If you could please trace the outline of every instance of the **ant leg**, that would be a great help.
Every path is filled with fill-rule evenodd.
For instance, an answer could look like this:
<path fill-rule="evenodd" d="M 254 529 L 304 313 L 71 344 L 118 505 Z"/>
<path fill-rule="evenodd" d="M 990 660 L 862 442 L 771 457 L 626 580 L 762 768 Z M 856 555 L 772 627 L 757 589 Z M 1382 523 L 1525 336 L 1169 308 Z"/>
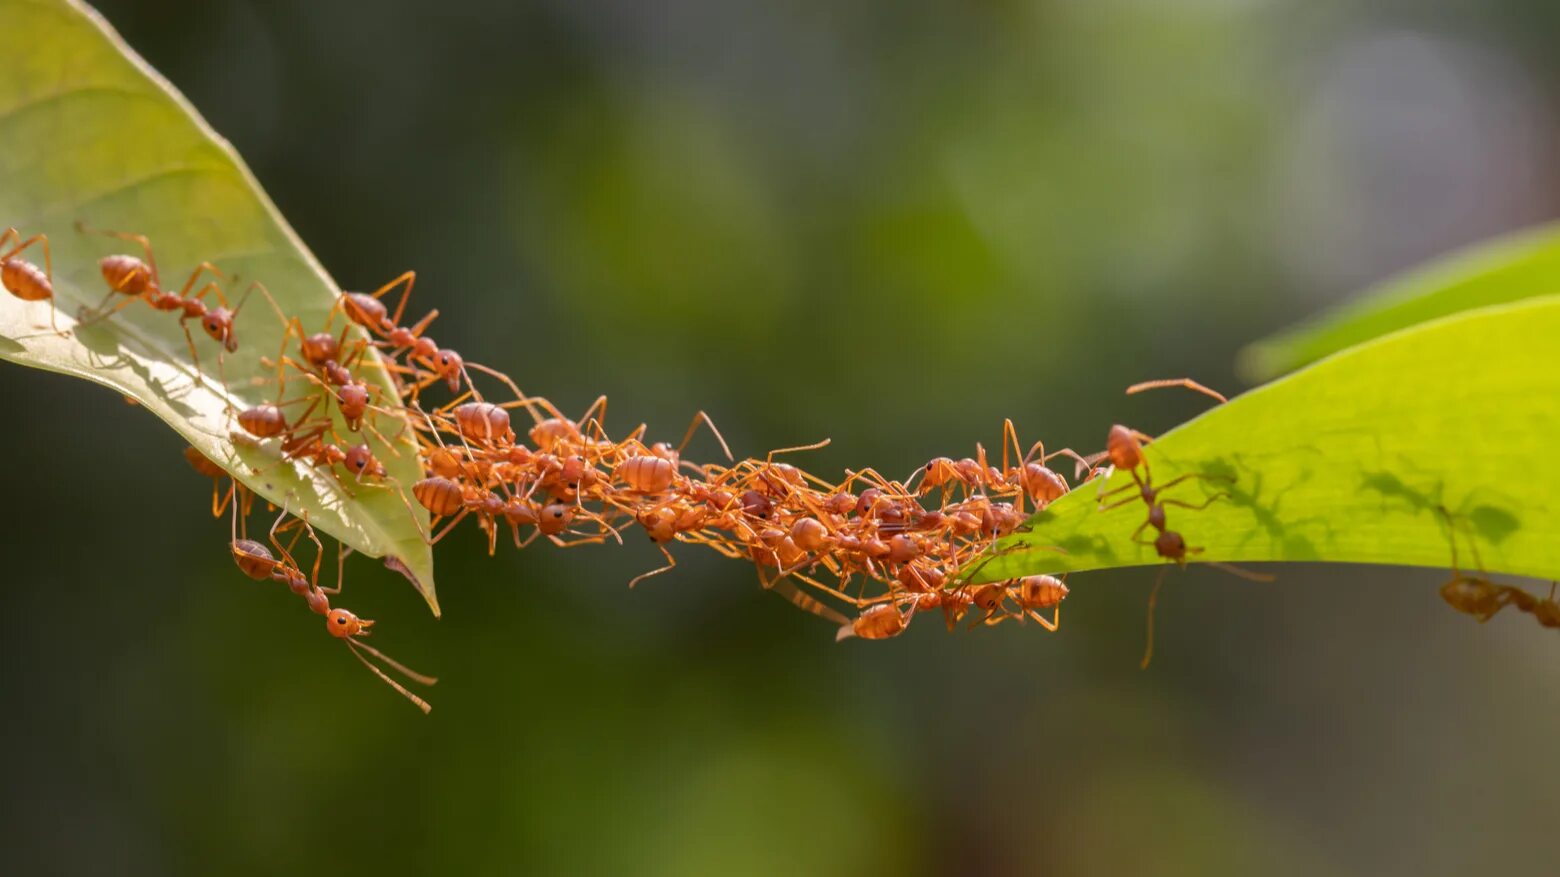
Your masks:
<path fill-rule="evenodd" d="M 1227 397 L 1189 378 L 1181 378 L 1177 379 L 1166 379 L 1146 381 L 1130 386 L 1125 393 L 1129 395 L 1152 389 L 1174 387 L 1182 387 L 1211 397 L 1222 403 L 1228 403 Z"/>
<path fill-rule="evenodd" d="M 1206 508 L 1214 502 L 1220 499 L 1229 498 L 1230 494 L 1226 493 L 1218 493 L 1207 498 L 1204 502 L 1197 504 L 1188 503 L 1180 500 L 1172 499 L 1160 499 L 1160 505 L 1167 506 L 1174 506 L 1191 510 L 1201 510 Z"/>
<path fill-rule="evenodd" d="M 833 608 L 802 592 L 789 582 L 783 579 L 777 579 L 768 589 L 780 595 L 801 609 L 840 626 L 848 627 L 851 623 L 850 619 Z"/>
<path fill-rule="evenodd" d="M 379 650 L 359 640 L 348 640 L 348 642 L 368 653 L 408 679 L 419 684 L 429 686 L 437 684 L 438 679 L 412 670 Z"/>
<path fill-rule="evenodd" d="M 111 288 L 98 305 L 91 308 L 80 307 L 77 312 L 79 326 L 90 326 L 107 319 L 136 302 L 144 299 L 141 295 L 127 295 L 118 303 L 110 308 L 108 303 L 121 293 Z"/>
<path fill-rule="evenodd" d="M 1041 616 L 1037 610 L 1029 610 L 1029 615 L 1035 619 L 1042 626 L 1052 633 L 1059 631 L 1059 605 L 1054 610 L 1052 619 L 1048 620 Z"/>
<path fill-rule="evenodd" d="M 1131 484 L 1125 484 L 1107 491 L 1103 490 L 1097 492 L 1096 501 L 1103 503 L 1106 499 L 1129 490 L 1136 489 L 1141 490 L 1141 483 L 1135 481 Z M 1104 511 L 1129 503 L 1139 498 L 1138 496 L 1133 496 L 1125 500 L 1108 505 L 1102 505 L 1099 510 Z M 1102 478 L 1102 489 L 1104 481 Z"/>
<path fill-rule="evenodd" d="M 404 283 L 404 288 L 397 306 L 393 314 L 389 319 L 390 325 L 398 325 L 404 313 L 404 309 L 416 280 L 416 271 L 408 270 L 384 285 L 370 296 L 376 299 L 381 298 L 391 290 Z"/>
<path fill-rule="evenodd" d="M 324 551 L 323 545 L 314 530 L 307 522 L 307 512 L 300 519 L 302 532 L 316 547 L 316 557 L 312 567 L 310 578 L 311 586 L 318 587 L 318 575 Z M 336 591 L 327 591 L 327 593 L 339 593 L 340 585 L 339 579 Z"/>
<path fill-rule="evenodd" d="M 1079 468 L 1086 472 L 1091 466 L 1090 460 L 1070 448 L 1064 448 L 1047 454 L 1043 454 L 1039 461 L 1044 465 L 1054 458 L 1060 456 L 1065 456 L 1075 461 L 1075 480 Z"/>
<path fill-rule="evenodd" d="M 668 565 L 639 575 L 629 581 L 628 586 L 632 590 L 638 583 L 648 578 L 670 571 L 676 567 L 676 561 L 664 544 L 656 543 L 658 548 L 668 560 Z"/>
<path fill-rule="evenodd" d="M 1270 574 L 1256 572 L 1223 562 L 1209 561 L 1207 565 L 1224 571 L 1248 581 L 1267 583 L 1275 581 L 1276 577 Z M 1189 549 L 1189 553 L 1201 553 L 1204 548 Z"/>
<path fill-rule="evenodd" d="M 823 440 L 809 445 L 795 446 L 776 449 L 770 451 L 767 456 L 766 463 L 772 463 L 774 456 L 781 454 L 821 449 L 827 446 L 831 443 L 832 439 L 827 438 Z M 874 475 L 878 474 L 873 472 Z"/>
<path fill-rule="evenodd" d="M 187 323 L 187 317 L 181 316 L 178 322 L 181 329 L 186 339 L 187 348 L 191 356 L 191 361 L 199 380 L 203 373 L 199 360 L 197 350 Z"/>
<path fill-rule="evenodd" d="M 1017 435 L 1016 428 L 1011 418 L 1005 418 L 1004 423 L 1003 450 L 1003 471 L 1006 472 L 1010 467 L 1008 452 L 1011 445 L 1015 459 L 1020 461 L 1019 466 L 1028 461 L 1028 457 L 1021 455 L 1021 447 Z M 1036 442 L 1036 446 L 1043 450 L 1043 443 Z M 1033 454 L 1033 447 L 1029 453 Z"/>
<path fill-rule="evenodd" d="M 431 713 L 431 706 L 421 698 L 411 692 L 398 682 L 391 678 L 382 670 L 367 660 L 358 650 L 372 648 L 349 639 L 345 641 L 354 656 L 366 667 L 382 680 L 420 709 L 426 714 Z"/>
<path fill-rule="evenodd" d="M 1159 486 L 1157 492 L 1162 492 L 1176 485 L 1189 480 L 1215 481 L 1233 485 L 1235 478 L 1228 476 L 1192 472 L 1194 473 L 1184 473 Z"/>
<path fill-rule="evenodd" d="M 1149 666 L 1152 659 L 1154 647 L 1154 621 L 1158 595 L 1169 566 L 1162 567 L 1148 600 L 1145 650 L 1139 669 L 1146 670 Z"/>
<path fill-rule="evenodd" d="M 692 419 L 678 450 L 680 456 L 691 440 L 701 421 L 705 424 L 714 435 L 729 461 L 734 461 L 734 457 L 725 439 L 711 419 L 705 411 L 700 409 Z"/>
<path fill-rule="evenodd" d="M 463 509 L 456 514 L 444 528 L 436 535 L 432 537 L 429 544 L 436 544 L 449 534 L 456 525 L 468 515 L 469 509 Z"/>
<path fill-rule="evenodd" d="M 150 269 L 152 282 L 155 287 L 161 288 L 160 277 L 152 248 L 148 238 L 144 235 L 93 228 L 87 225 L 83 221 L 77 220 L 75 226 L 79 233 L 100 235 L 129 241 L 139 244 L 142 248 L 146 257 L 146 261 Z"/>
<path fill-rule="evenodd" d="M 338 568 L 337 583 L 334 588 L 326 588 L 317 584 L 315 586 L 325 593 L 333 596 L 340 594 L 344 587 L 344 567 L 346 556 L 352 551 L 342 543 L 337 541 Z M 319 552 L 323 554 L 323 547 Z"/>
<path fill-rule="evenodd" d="M 208 271 L 218 277 L 225 280 L 226 276 L 217 266 L 206 260 L 197 265 L 179 292 L 179 298 L 185 298 L 189 297 L 190 290 L 194 288 L 197 280 Z M 206 283 L 207 287 L 216 286 L 215 281 Z"/>
<path fill-rule="evenodd" d="M 212 510 L 214 518 L 219 518 L 226 509 L 229 503 L 234 500 L 238 482 L 230 480 L 228 490 L 224 493 L 220 493 L 221 480 L 214 481 L 213 492 L 213 505 Z"/>

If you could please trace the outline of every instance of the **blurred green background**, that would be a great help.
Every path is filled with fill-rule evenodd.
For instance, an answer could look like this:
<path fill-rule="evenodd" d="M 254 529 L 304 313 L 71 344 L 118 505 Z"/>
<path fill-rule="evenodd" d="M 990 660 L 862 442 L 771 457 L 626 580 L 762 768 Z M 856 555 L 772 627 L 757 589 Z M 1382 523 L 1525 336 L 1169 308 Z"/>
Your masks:
<path fill-rule="evenodd" d="M 437 337 L 576 412 L 606 392 L 612 423 L 674 438 L 697 408 L 709 411 L 739 454 L 833 437 L 806 462 L 826 477 L 854 465 L 905 475 L 931 455 L 997 445 L 1004 415 L 1047 445 L 1094 449 L 1115 419 L 1157 432 L 1201 409 L 1195 396 L 1122 397 L 1133 380 L 1188 374 L 1229 390 L 1240 346 L 1434 253 L 1560 213 L 1555 155 L 1560 13 L 1551 2 L 1430 3 L 1269 0 L 835 3 L 599 0 L 334 3 L 115 0 L 99 7 L 237 147 L 321 261 L 347 287 L 372 287 L 409 266 L 421 272 L 415 306 L 440 308 Z M 343 604 L 382 623 L 376 645 L 443 680 L 426 720 L 374 680 L 288 595 L 239 576 L 173 433 L 97 387 L 7 366 L 6 610 L 0 616 L 8 782 L 0 845 L 7 873 L 116 874 L 1374 874 L 1552 873 L 1560 708 L 1552 636 L 1516 616 L 1478 626 L 1439 603 L 1437 570 L 1283 567 L 1274 586 L 1195 569 L 1167 582 L 1154 667 L 1138 671 L 1150 570 L 1076 577 L 1058 636 L 1015 626 L 951 636 L 927 620 L 889 643 L 832 643 L 832 629 L 759 590 L 751 569 L 682 547 L 679 570 L 629 593 L 623 583 L 660 560 L 649 544 L 485 555 L 474 527 L 440 547 L 440 621 L 402 581 L 365 560 L 352 564 Z"/>

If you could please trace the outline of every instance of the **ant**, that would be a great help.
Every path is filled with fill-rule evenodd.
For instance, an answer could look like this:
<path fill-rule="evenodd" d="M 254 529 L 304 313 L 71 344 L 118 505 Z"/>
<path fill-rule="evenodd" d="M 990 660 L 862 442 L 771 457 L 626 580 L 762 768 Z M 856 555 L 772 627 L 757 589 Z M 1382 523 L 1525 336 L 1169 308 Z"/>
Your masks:
<path fill-rule="evenodd" d="M 1070 591 L 1062 579 L 1048 575 L 1032 575 L 1008 582 L 985 586 L 982 590 L 986 590 L 983 608 L 988 614 L 976 624 L 995 625 L 1008 618 L 1015 618 L 1021 622 L 1031 617 L 1048 631 L 1055 632 L 1059 629 L 1059 606 Z M 1017 610 L 1006 610 L 1005 603 L 1010 596 L 1017 605 Z M 1053 610 L 1052 618 L 1047 619 L 1039 613 L 1045 609 Z M 982 602 L 981 597 L 973 597 L 978 606 Z M 998 595 L 991 592 L 992 588 L 997 589 Z"/>
<path fill-rule="evenodd" d="M 1447 526 L 1452 554 L 1452 577 L 1438 589 L 1442 597 L 1453 609 L 1476 618 L 1481 623 L 1486 622 L 1508 605 L 1515 606 L 1519 611 L 1533 615 L 1543 627 L 1560 627 L 1560 604 L 1555 601 L 1556 583 L 1552 583 L 1549 596 L 1541 600 L 1520 587 L 1508 585 L 1497 585 L 1482 573 L 1483 565 L 1478 553 L 1476 541 L 1469 535 L 1468 544 L 1481 571 L 1478 577 L 1460 571 L 1457 555 L 1457 527 L 1451 512 L 1443 506 L 1437 506 L 1437 510 Z"/>
<path fill-rule="evenodd" d="M 478 402 L 483 399 L 467 371 L 473 369 L 502 381 L 521 401 L 528 398 L 506 374 L 474 362 L 467 362 L 461 354 L 451 348 L 440 348 L 422 333 L 438 314 L 437 310 L 432 311 L 412 327 L 400 327 L 400 323 L 416 279 L 416 271 L 406 271 L 372 293 L 343 292 L 333 306 L 327 321 L 327 330 L 338 310 L 350 320 L 384 339 L 374 346 L 391 351 L 392 357 L 399 352 L 407 352 L 411 362 L 425 366 L 425 370 L 386 362 L 386 368 L 394 374 L 408 376 L 413 384 L 405 391 L 414 401 L 425 387 L 442 380 L 450 392 L 458 392 L 463 379 Z M 403 290 L 392 315 L 381 299 L 399 286 Z M 534 410 L 527 406 L 538 423 L 542 419 Z"/>
<path fill-rule="evenodd" d="M 326 617 L 326 632 L 343 642 L 363 665 L 426 714 L 431 711 L 431 706 L 394 679 L 369 659 L 371 657 L 413 682 L 431 687 L 439 680 L 413 671 L 377 649 L 361 642 L 375 622 L 358 616 L 346 609 L 331 607 L 329 597 L 340 593 L 343 587 L 342 571 L 345 554 L 338 549 L 338 579 L 335 587 L 327 588 L 317 584 L 323 547 L 306 518 L 296 518 L 284 524 L 290 513 L 285 508 L 273 524 L 269 536 L 277 555 L 257 542 L 238 536 L 238 510 L 235 504 L 234 528 L 231 550 L 236 563 L 245 574 L 256 580 L 275 580 L 286 584 L 292 592 L 305 598 L 311 610 Z M 309 575 L 304 575 L 292 552 L 301 535 L 306 535 L 317 546 L 315 560 Z M 285 547 L 279 537 L 280 533 L 295 527 L 300 530 Z"/>
<path fill-rule="evenodd" d="M 56 334 L 63 336 L 67 334 L 58 328 L 53 300 L 54 294 L 52 283 L 52 260 L 47 236 L 40 233 L 23 240 L 18 230 L 12 227 L 0 234 L 0 282 L 12 295 L 23 301 L 50 301 L 50 326 Z M 36 244 L 43 248 L 46 268 L 41 269 L 33 263 L 20 258 L 20 254 Z M 7 243 L 14 244 L 8 251 L 3 250 Z"/>
<path fill-rule="evenodd" d="M 90 312 L 95 315 L 81 322 L 84 326 L 107 318 L 140 299 L 158 311 L 180 312 L 179 322 L 195 367 L 199 370 L 199 358 L 186 322 L 197 319 L 203 331 L 231 354 L 238 346 L 233 324 L 254 288 L 265 288 L 257 282 L 252 283 L 237 306 L 231 309 L 219 283 L 215 280 L 208 281 L 192 294 L 198 280 L 208 272 L 225 279 L 223 272 L 211 262 L 203 261 L 196 266 L 179 292 L 172 292 L 162 287 L 151 244 L 146 236 L 122 232 L 92 229 L 79 221 L 75 224 L 80 232 L 107 236 L 138 243 L 144 251 L 145 259 L 125 254 L 108 255 L 99 261 L 100 272 L 109 286 L 109 294 Z M 131 296 L 110 309 L 104 309 L 116 293 Z M 203 298 L 214 291 L 220 304 L 209 308 Z"/>
<path fill-rule="evenodd" d="M 874 640 L 886 639 L 897 636 L 906 630 L 916 611 L 916 605 L 911 603 L 907 612 L 902 612 L 894 603 L 880 603 L 869 607 L 850 623 L 839 628 L 836 635 L 836 642 L 855 636 L 863 639 Z"/>

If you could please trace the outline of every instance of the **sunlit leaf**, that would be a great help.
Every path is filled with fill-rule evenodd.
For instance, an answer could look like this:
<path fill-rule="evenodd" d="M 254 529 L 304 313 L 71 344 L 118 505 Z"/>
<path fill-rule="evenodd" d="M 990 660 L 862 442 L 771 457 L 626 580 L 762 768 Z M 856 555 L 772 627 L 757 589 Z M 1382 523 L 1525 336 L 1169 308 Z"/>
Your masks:
<path fill-rule="evenodd" d="M 1214 408 L 1149 445 L 1146 453 L 1156 485 L 1190 472 L 1215 477 L 1187 480 L 1164 495 L 1195 504 L 1222 493 L 1203 510 L 1168 507 L 1168 526 L 1201 550 L 1191 561 L 1329 561 L 1449 567 L 1453 558 L 1443 506 L 1459 532 L 1462 566 L 1543 578 L 1560 577 L 1560 467 L 1552 463 L 1560 418 L 1560 295 L 1470 312 L 1396 333 L 1347 351 Z M 1007 541 L 1016 551 L 994 558 L 979 570 L 983 581 L 1035 573 L 1160 564 L 1152 545 L 1134 544 L 1132 533 L 1147 517 L 1140 500 L 1101 512 L 1097 493 L 1132 484 L 1128 474 L 1118 471 L 1105 485 L 1085 484 L 1035 517 L 1032 530 Z M 1136 496 L 1132 488 L 1114 498 Z"/>
<path fill-rule="evenodd" d="M 1250 346 L 1241 353 L 1240 370 L 1251 380 L 1266 380 L 1346 348 L 1419 323 L 1471 309 L 1560 293 L 1560 227 L 1549 225 L 1483 243 L 1392 278 L 1333 311 Z"/>
<path fill-rule="evenodd" d="M 338 288 L 287 226 L 228 144 L 213 133 L 178 94 L 122 43 L 95 12 L 66 0 L 0 0 L 0 230 L 15 225 L 24 236 L 44 232 L 51 243 L 58 326 L 68 337 L 51 331 L 49 306 L 0 294 L 0 358 L 88 379 L 134 399 L 255 491 L 362 553 L 382 557 L 407 573 L 437 613 L 430 551 L 420 534 L 427 516 L 395 490 L 419 477 L 414 448 L 398 419 L 380 418 L 380 432 L 398 437 L 394 454 L 371 438 L 369 442 L 389 470 L 390 483 L 378 486 L 347 481 L 280 458 L 273 448 L 234 446 L 232 412 L 277 397 L 274 372 L 260 367 L 261 356 L 277 357 L 284 326 L 260 295 L 252 296 L 235 325 L 240 347 L 218 368 L 219 347 L 190 323 L 201 368 L 198 373 L 176 315 L 135 303 L 111 318 L 75 331 L 79 309 L 97 305 L 107 288 L 96 267 L 101 255 L 138 251 L 135 244 L 77 232 L 75 222 L 150 236 L 164 284 L 177 289 L 199 261 L 213 261 L 227 274 L 230 295 L 262 280 L 287 314 L 299 316 L 311 330 L 323 325 Z M 376 358 L 363 368 L 366 379 L 394 392 Z M 22 255 L 43 265 L 41 247 Z M 199 483 L 191 480 L 191 502 L 199 502 Z M 288 396 L 301 395 L 306 386 L 289 384 Z"/>

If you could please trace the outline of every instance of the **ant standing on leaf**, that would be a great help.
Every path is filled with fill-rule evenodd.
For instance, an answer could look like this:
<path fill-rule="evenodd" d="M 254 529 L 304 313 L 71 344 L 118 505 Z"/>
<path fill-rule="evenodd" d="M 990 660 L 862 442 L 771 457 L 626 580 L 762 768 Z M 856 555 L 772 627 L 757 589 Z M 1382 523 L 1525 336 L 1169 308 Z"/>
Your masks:
<path fill-rule="evenodd" d="M 110 291 L 80 324 L 89 325 L 108 318 L 139 299 L 159 311 L 179 313 L 179 325 L 185 336 L 192 361 L 198 372 L 200 367 L 197 351 L 187 325 L 188 320 L 197 320 L 203 331 L 229 353 L 235 352 L 238 347 L 233 325 L 249 296 L 259 284 L 253 283 L 235 308 L 231 309 L 217 279 L 208 281 L 192 294 L 198 280 L 207 272 L 225 280 L 223 272 L 211 262 L 203 261 L 196 266 L 182 288 L 176 293 L 162 287 L 151 244 L 144 235 L 93 229 L 78 221 L 77 230 L 85 234 L 96 234 L 134 242 L 142 247 L 145 258 L 124 254 L 108 255 L 99 261 L 100 271 Z M 214 291 L 219 303 L 216 307 L 208 307 L 203 298 Z M 111 308 L 106 306 L 117 293 L 129 297 Z"/>
<path fill-rule="evenodd" d="M 0 234 L 0 283 L 13 295 L 23 301 L 48 301 L 50 308 L 50 326 L 56 334 L 63 336 L 68 334 L 58 328 L 53 300 L 54 296 L 52 284 L 52 259 L 47 236 L 40 233 L 23 240 L 18 230 L 13 227 Z M 44 253 L 45 269 L 40 269 L 32 262 L 19 258 L 20 254 L 36 244 L 41 246 Z M 8 251 L 4 248 L 9 244 L 13 245 Z"/>
<path fill-rule="evenodd" d="M 1163 492 L 1189 480 L 1233 482 L 1231 477 L 1194 472 L 1181 474 L 1156 487 L 1143 446 L 1153 438 L 1133 429 L 1118 424 L 1112 426 L 1107 435 L 1106 451 L 1088 463 L 1108 458 L 1111 470 L 1126 470 L 1133 482 L 1107 491 L 1103 477 L 1097 497 L 1100 511 L 1107 511 L 1141 500 L 1148 509 L 1145 520 L 1133 531 L 1130 538 L 1139 544 L 1152 546 L 1157 556 L 1185 569 L 1188 556 L 1203 553 L 1204 547 L 1189 547 L 1182 533 L 1168 528 L 1166 506 L 1173 506 L 1195 511 L 1205 509 L 1215 501 L 1230 496 L 1227 492 L 1216 493 L 1197 504 L 1162 497 Z M 1127 388 L 1128 395 L 1151 389 L 1170 387 L 1183 387 L 1209 396 L 1222 403 L 1229 401 L 1225 396 L 1191 379 L 1181 378 L 1143 382 Z M 1158 595 L 1168 569 L 1168 565 L 1159 572 L 1148 600 L 1145 651 L 1140 667 L 1146 670 L 1152 659 L 1154 644 L 1154 620 Z M 1274 577 L 1214 561 L 1211 565 L 1251 581 L 1270 582 Z M 1136 494 L 1107 504 L 1109 497 L 1136 488 Z M 1151 527 L 1155 532 L 1152 539 L 1141 538 L 1142 531 Z"/>

